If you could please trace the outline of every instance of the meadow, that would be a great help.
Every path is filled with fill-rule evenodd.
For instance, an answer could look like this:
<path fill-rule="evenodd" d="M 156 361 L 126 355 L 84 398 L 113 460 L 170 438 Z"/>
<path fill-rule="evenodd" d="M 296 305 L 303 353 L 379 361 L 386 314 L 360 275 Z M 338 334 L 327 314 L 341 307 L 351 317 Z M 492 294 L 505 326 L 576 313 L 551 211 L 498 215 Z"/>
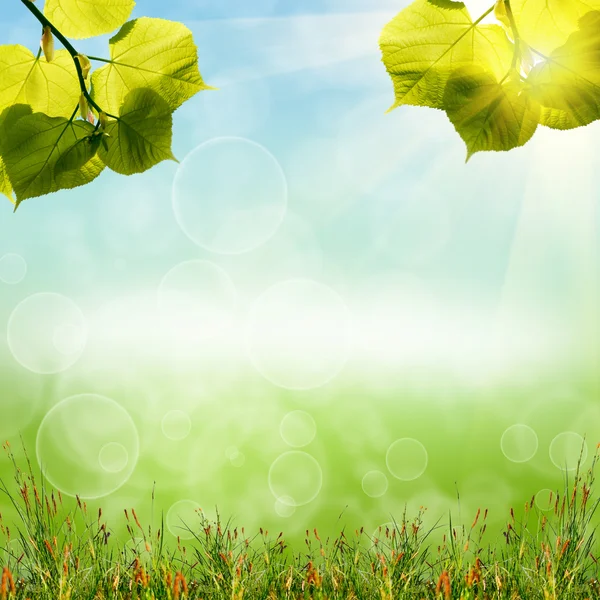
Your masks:
<path fill-rule="evenodd" d="M 68 600 L 72 598 L 141 600 L 277 598 L 330 599 L 458 599 L 462 600 L 523 599 L 564 600 L 597 598 L 600 593 L 600 550 L 592 520 L 600 502 L 593 492 L 596 465 L 600 457 L 600 443 L 586 472 L 580 469 L 580 460 L 572 477 L 565 471 L 564 489 L 549 493 L 550 512 L 539 511 L 534 496 L 519 508 L 510 508 L 499 544 L 483 543 L 489 510 L 479 507 L 469 527 L 453 523 L 452 514 L 441 515 L 432 529 L 423 525 L 424 506 L 413 516 L 404 511 L 397 519 L 371 533 L 362 528 L 351 531 L 344 529 L 335 537 L 321 537 L 317 529 L 307 530 L 301 547 L 288 545 L 283 532 L 251 531 L 220 519 L 210 520 L 199 510 L 194 521 L 179 523 L 181 534 L 175 543 L 169 542 L 162 512 L 155 523 L 142 523 L 134 508 L 123 508 L 128 536 L 115 536 L 100 507 L 95 513 L 79 497 L 69 498 L 47 486 L 33 468 L 26 451 L 23 460 L 17 459 L 8 442 L 3 447 L 14 469 L 14 479 L 1 481 L 2 502 L 12 505 L 17 521 L 0 520 L 0 543 L 3 559 L 0 599 Z M 441 529 L 442 544 L 431 543 L 431 534 Z"/>

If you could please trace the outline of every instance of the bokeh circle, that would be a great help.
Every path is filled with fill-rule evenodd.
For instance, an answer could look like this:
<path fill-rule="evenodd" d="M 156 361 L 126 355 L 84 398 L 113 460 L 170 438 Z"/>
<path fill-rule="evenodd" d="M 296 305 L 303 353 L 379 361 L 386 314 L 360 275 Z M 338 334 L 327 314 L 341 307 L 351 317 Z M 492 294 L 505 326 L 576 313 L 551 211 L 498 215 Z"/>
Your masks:
<path fill-rule="evenodd" d="M 397 440 L 390 445 L 386 454 L 386 464 L 391 474 L 398 479 L 405 481 L 415 480 L 425 472 L 428 462 L 428 454 L 426 449 L 421 442 L 412 438 L 403 438 Z"/>
<path fill-rule="evenodd" d="M 196 501 L 185 499 L 174 503 L 169 509 L 166 516 L 166 524 L 168 529 L 171 534 L 184 540 L 190 539 L 194 539 L 194 532 L 198 533 L 201 527 L 202 519 L 201 507 Z"/>
<path fill-rule="evenodd" d="M 174 441 L 179 441 L 185 439 L 190 434 L 192 426 L 191 420 L 189 416 L 186 412 L 179 410 L 171 410 L 165 414 L 161 422 L 161 428 L 164 435 L 167 438 Z"/>
<path fill-rule="evenodd" d="M 296 509 L 293 498 L 289 497 L 283 497 L 278 499 L 277 499 L 274 505 L 274 509 L 277 515 L 283 518 L 290 518 L 295 513 Z"/>
<path fill-rule="evenodd" d="M 546 488 L 537 492 L 535 496 L 534 502 L 538 509 L 542 511 L 547 511 L 551 510 L 554 504 L 556 497 L 552 490 Z"/>
<path fill-rule="evenodd" d="M 584 443 L 584 438 L 576 432 L 568 431 L 557 434 L 552 440 L 549 449 L 549 453 L 552 463 L 561 470 L 572 471 L 576 470 L 581 454 L 581 464 L 585 463 L 588 454 L 587 443 Z"/>
<path fill-rule="evenodd" d="M 112 399 L 96 394 L 82 394 L 67 398 L 54 406 L 43 419 L 37 432 L 36 445 L 37 460 L 47 480 L 57 489 L 70 496 L 77 495 L 85 499 L 97 499 L 113 493 L 126 483 L 136 466 L 139 453 L 139 440 L 137 428 L 127 411 Z"/>
<path fill-rule="evenodd" d="M 245 463 L 246 459 L 245 455 L 240 451 L 237 451 L 230 456 L 229 459 L 231 466 L 238 468 L 242 467 Z"/>
<path fill-rule="evenodd" d="M 522 424 L 514 424 L 506 429 L 501 437 L 500 444 L 502 452 L 507 459 L 513 462 L 520 463 L 529 461 L 536 454 L 538 447 L 538 437 L 534 430 L 529 426 Z"/>
<path fill-rule="evenodd" d="M 27 264 L 25 260 L 21 255 L 13 253 L 8 253 L 0 257 L 0 282 L 10 285 L 15 285 L 21 282 L 25 278 L 27 271 Z"/>
<path fill-rule="evenodd" d="M 247 346 L 250 360 L 259 373 L 272 383 L 280 387 L 293 390 L 306 390 L 323 386 L 339 374 L 348 360 L 352 334 L 349 310 L 339 295 L 327 286 L 312 280 L 292 279 L 274 285 L 265 291 L 257 300 L 250 313 L 247 334 Z"/>
<path fill-rule="evenodd" d="M 254 249 L 265 243 L 277 230 L 285 215 L 287 204 L 287 181 L 282 169 L 276 158 L 262 146 L 248 139 L 237 137 L 219 137 L 204 143 L 193 150 L 181 163 L 174 179 L 172 196 L 174 213 L 178 224 L 186 235 L 199 246 L 211 252 L 222 254 L 240 254 Z"/>
<path fill-rule="evenodd" d="M 383 496 L 386 492 L 388 488 L 388 480 L 386 475 L 380 471 L 376 470 L 367 472 L 363 477 L 362 482 L 362 488 L 365 494 L 370 497 L 375 498 Z"/>
<path fill-rule="evenodd" d="M 87 341 L 87 325 L 81 310 L 71 299 L 57 293 L 37 293 L 26 298 L 17 305 L 9 317 L 7 329 L 7 338 L 10 350 L 16 360 L 24 367 L 33 372 L 40 374 L 53 374 L 68 370 L 80 357 Z"/>
<path fill-rule="evenodd" d="M 312 442 L 316 435 L 316 424 L 312 416 L 306 412 L 301 410 L 294 410 L 285 415 L 280 424 L 280 434 L 283 440 L 290 446 L 298 448 L 306 446 Z"/>
<path fill-rule="evenodd" d="M 321 466 L 313 456 L 301 451 L 289 451 L 279 456 L 272 464 L 269 470 L 268 478 L 269 486 L 276 500 L 295 507 L 308 504 L 316 498 L 321 490 L 323 477 Z"/>
<path fill-rule="evenodd" d="M 129 461 L 129 457 L 126 447 L 117 442 L 109 442 L 102 447 L 99 453 L 99 463 L 104 470 L 110 473 L 118 473 L 122 471 L 126 468 Z"/>

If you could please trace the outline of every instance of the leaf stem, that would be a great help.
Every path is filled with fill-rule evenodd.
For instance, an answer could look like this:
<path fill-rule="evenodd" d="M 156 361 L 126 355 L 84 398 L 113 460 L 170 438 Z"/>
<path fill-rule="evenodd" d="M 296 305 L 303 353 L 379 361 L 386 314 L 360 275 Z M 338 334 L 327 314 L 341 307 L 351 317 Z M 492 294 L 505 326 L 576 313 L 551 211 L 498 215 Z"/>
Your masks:
<path fill-rule="evenodd" d="M 514 50 L 512 64 L 512 69 L 517 69 L 519 65 L 521 48 L 521 39 L 511 7 L 510 0 L 504 0 L 505 7 L 513 35 L 514 39 Z"/>
<path fill-rule="evenodd" d="M 89 60 L 93 60 L 107 63 L 111 63 L 113 62 L 112 60 L 88 55 Z"/>
<path fill-rule="evenodd" d="M 477 20 L 473 22 L 473 25 L 477 25 L 482 21 L 490 14 L 494 11 L 494 5 L 492 5 L 489 9 L 484 12 Z"/>
<path fill-rule="evenodd" d="M 50 27 L 52 32 L 67 50 L 74 59 L 78 52 L 62 34 L 33 3 L 31 0 L 20 0 L 37 19 L 41 23 L 43 27 Z"/>
<path fill-rule="evenodd" d="M 93 100 L 88 91 L 83 74 L 80 63 L 77 57 L 79 53 L 68 40 L 34 4 L 32 0 L 21 0 L 22 4 L 33 14 L 43 27 L 49 27 L 51 31 L 61 43 L 71 56 L 73 60 L 76 70 L 81 90 L 87 101 L 98 112 L 104 112 L 98 104 Z M 118 120 L 118 117 L 105 112 L 110 118 Z M 38 59 L 40 55 L 38 52 Z"/>

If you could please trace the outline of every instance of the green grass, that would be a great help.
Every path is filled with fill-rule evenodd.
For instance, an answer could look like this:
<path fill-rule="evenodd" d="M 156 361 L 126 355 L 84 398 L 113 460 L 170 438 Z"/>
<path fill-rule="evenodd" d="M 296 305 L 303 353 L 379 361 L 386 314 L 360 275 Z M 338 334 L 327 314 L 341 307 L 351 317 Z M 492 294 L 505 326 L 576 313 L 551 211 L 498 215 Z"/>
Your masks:
<path fill-rule="evenodd" d="M 0 482 L 3 504 L 10 504 L 19 518 L 13 524 L 0 520 L 0 542 L 3 564 L 0 599 L 96 600 L 253 599 L 396 599 L 537 599 L 550 600 L 591 599 L 600 597 L 600 577 L 595 530 L 590 521 L 600 502 L 592 496 L 595 469 L 600 453 L 597 448 L 590 469 L 583 475 L 578 467 L 571 483 L 566 473 L 564 490 L 555 492 L 549 518 L 540 512 L 532 499 L 524 503 L 521 518 L 511 509 L 498 546 L 483 545 L 488 510 L 478 510 L 470 527 L 452 525 L 451 513 L 447 523 L 428 530 L 423 526 L 423 510 L 411 517 L 405 513 L 392 525 L 370 536 L 363 530 L 343 531 L 334 539 L 321 539 L 316 529 L 306 531 L 303 549 L 291 549 L 281 533 L 274 535 L 262 530 L 252 535 L 228 522 L 210 521 L 199 512 L 197 524 L 182 524 L 194 538 L 188 541 L 165 539 L 164 519 L 154 528 L 140 523 L 134 509 L 124 510 L 129 539 L 116 539 L 100 510 L 93 516 L 80 498 L 68 500 L 45 485 L 43 478 L 38 482 L 26 455 L 24 466 L 19 465 L 8 445 L 4 446 L 14 467 L 14 482 Z M 430 543 L 430 534 L 439 527 L 446 528 L 440 546 Z"/>

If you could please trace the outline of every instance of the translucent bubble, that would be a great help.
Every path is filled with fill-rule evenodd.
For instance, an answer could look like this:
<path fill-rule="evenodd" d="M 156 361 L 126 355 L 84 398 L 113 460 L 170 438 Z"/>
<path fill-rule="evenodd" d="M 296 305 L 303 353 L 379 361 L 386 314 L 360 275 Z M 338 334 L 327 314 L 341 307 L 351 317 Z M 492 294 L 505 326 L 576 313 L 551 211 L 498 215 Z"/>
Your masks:
<path fill-rule="evenodd" d="M 188 154 L 179 167 L 173 183 L 173 207 L 177 222 L 186 235 L 198 245 L 212 252 L 224 254 L 237 254 L 249 251 L 265 243 L 275 232 L 283 220 L 287 203 L 287 184 L 285 176 L 277 160 L 263 147 L 247 139 L 234 137 L 221 137 L 202 144 Z"/>
<path fill-rule="evenodd" d="M 228 460 L 230 460 L 240 452 L 236 446 L 228 446 L 225 451 L 225 455 Z"/>
<path fill-rule="evenodd" d="M 296 509 L 293 498 L 289 497 L 283 497 L 278 499 L 277 499 L 274 505 L 274 509 L 277 515 L 284 518 L 289 518 L 295 513 Z"/>
<path fill-rule="evenodd" d="M 171 440 L 178 441 L 185 439 L 190 434 L 192 425 L 189 415 L 183 411 L 177 410 L 171 410 L 162 418 L 161 427 L 164 436 Z"/>
<path fill-rule="evenodd" d="M 428 461 L 428 454 L 422 443 L 415 439 L 411 438 L 402 438 L 392 443 L 388 449 L 386 456 L 386 463 L 389 470 L 393 476 L 401 480 L 407 481 L 416 479 L 422 475 L 426 469 Z"/>
<path fill-rule="evenodd" d="M 543 511 L 547 511 L 551 510 L 554 504 L 556 497 L 552 490 L 546 488 L 539 491 L 535 496 L 535 504 L 539 509 Z"/>
<path fill-rule="evenodd" d="M 67 370 L 79 359 L 87 340 L 87 327 L 83 314 L 77 305 L 67 297 L 53 293 L 39 293 L 28 297 L 15 308 L 9 318 L 7 336 L 9 347 L 15 359 L 25 368 L 38 374 L 52 374 Z"/>
<path fill-rule="evenodd" d="M 517 463 L 525 462 L 531 459 L 537 451 L 538 445 L 538 437 L 534 430 L 529 426 L 522 424 L 516 424 L 507 428 L 502 435 L 500 443 L 503 454 L 510 460 Z"/>
<path fill-rule="evenodd" d="M 126 468 L 129 461 L 129 458 L 127 450 L 122 444 L 115 442 L 110 442 L 102 447 L 99 453 L 99 461 L 102 468 L 109 473 L 118 473 L 122 471 Z"/>
<path fill-rule="evenodd" d="M 23 257 L 17 254 L 11 253 L 3 255 L 0 259 L 0 282 L 11 285 L 15 285 L 19 283 L 24 279 L 27 272 L 27 264 Z"/>
<path fill-rule="evenodd" d="M 348 358 L 351 338 L 351 323 L 349 311 L 340 297 L 329 287 L 311 280 L 293 279 L 276 284 L 263 293 L 256 302 L 250 314 L 247 335 L 248 352 L 253 365 L 263 376 L 274 384 L 287 389 L 304 390 L 319 387 L 330 381 L 342 370 Z"/>
<path fill-rule="evenodd" d="M 362 480 L 362 488 L 365 494 L 374 498 L 383 496 L 386 492 L 388 488 L 388 480 L 385 474 L 379 471 L 374 470 L 365 474 Z"/>
<path fill-rule="evenodd" d="M 37 432 L 36 445 L 37 460 L 50 484 L 65 494 L 86 499 L 96 499 L 112 493 L 121 487 L 129 478 L 137 463 L 139 451 L 139 441 L 137 429 L 129 414 L 113 400 L 96 394 L 83 394 L 67 398 L 56 405 L 46 414 Z M 121 466 L 127 455 L 126 466 Z"/>
<path fill-rule="evenodd" d="M 230 327 L 233 321 L 237 294 L 233 283 L 228 275 L 223 269 L 211 262 L 202 260 L 193 260 L 181 263 L 170 270 L 161 281 L 158 292 L 158 305 L 163 317 L 167 320 L 170 327 L 199 339 L 210 339 L 223 333 Z"/>
<path fill-rule="evenodd" d="M 314 500 L 320 492 L 322 485 L 322 470 L 317 460 L 309 454 L 299 451 L 290 451 L 279 456 L 272 464 L 269 471 L 269 486 L 276 499 L 295 507 L 307 504 Z"/>
<path fill-rule="evenodd" d="M 561 433 L 554 437 L 550 444 L 549 453 L 551 460 L 555 466 L 562 470 L 572 471 L 576 469 L 581 453 L 581 465 L 586 461 L 588 452 L 587 446 L 582 436 L 574 432 L 569 431 Z"/>
<path fill-rule="evenodd" d="M 240 467 L 244 465 L 246 458 L 244 454 L 235 446 L 230 446 L 226 448 L 225 453 L 226 458 L 227 458 L 232 466 L 236 467 Z"/>
<path fill-rule="evenodd" d="M 557 467 L 549 452 L 553 438 L 564 432 L 578 434 L 587 440 L 592 440 L 600 427 L 600 404 L 590 400 L 589 394 L 575 387 L 567 386 L 551 386 L 551 389 L 545 389 L 535 396 L 531 398 L 531 402 L 524 403 L 518 408 L 523 422 L 533 423 L 540 439 L 540 444 L 545 450 L 545 461 L 543 456 L 537 458 L 528 465 L 551 480 L 555 477 Z M 575 467 L 582 445 L 582 439 L 576 436 L 567 436 L 575 446 L 572 450 L 575 460 L 571 461 Z M 560 464 L 560 469 L 564 469 L 564 463 L 557 457 Z M 564 444 L 565 440 L 558 439 L 557 444 Z M 556 450 L 561 447 L 556 444 Z"/>
<path fill-rule="evenodd" d="M 231 465 L 238 468 L 241 467 L 245 464 L 245 460 L 246 460 L 245 456 L 242 452 L 238 451 L 231 456 L 229 460 L 230 460 Z"/>
<path fill-rule="evenodd" d="M 185 499 L 187 500 L 181 500 L 172 505 L 168 511 L 166 517 L 166 521 L 167 527 L 171 534 L 182 539 L 194 539 L 193 532 L 198 533 L 200 530 L 202 522 L 202 514 L 200 505 L 194 501 Z"/>
<path fill-rule="evenodd" d="M 280 427 L 280 434 L 284 441 L 289 445 L 295 447 L 302 447 L 311 443 L 315 437 L 316 433 L 316 424 L 311 415 L 306 412 L 300 410 L 296 410 L 287 414 L 282 420 Z"/>

